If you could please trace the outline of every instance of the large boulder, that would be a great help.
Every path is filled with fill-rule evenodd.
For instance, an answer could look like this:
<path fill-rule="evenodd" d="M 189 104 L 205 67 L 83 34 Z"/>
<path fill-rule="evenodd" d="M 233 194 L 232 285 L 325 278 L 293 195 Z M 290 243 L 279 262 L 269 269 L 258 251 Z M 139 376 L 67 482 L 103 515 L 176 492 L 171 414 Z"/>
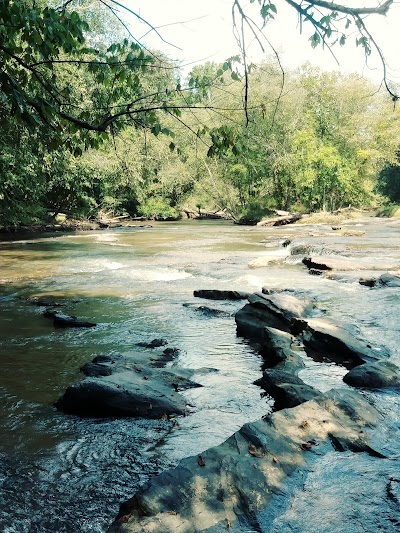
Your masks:
<path fill-rule="evenodd" d="M 89 362 L 83 365 L 80 370 L 87 376 L 91 377 L 108 376 L 113 373 L 113 369 L 109 365 L 100 363 Z"/>
<path fill-rule="evenodd" d="M 183 415 L 186 411 L 186 403 L 183 397 L 176 392 L 178 385 L 173 386 L 174 381 L 183 382 L 167 372 L 165 377 L 161 371 L 158 379 L 151 379 L 142 372 L 138 373 L 130 371 L 125 371 L 102 378 L 88 378 L 67 388 L 64 394 L 55 404 L 57 408 L 68 414 L 73 414 L 83 417 L 135 417 L 160 418 L 165 415 Z"/>
<path fill-rule="evenodd" d="M 252 531 L 251 522 L 256 513 L 266 508 L 274 495 L 280 492 L 285 479 L 300 467 L 307 468 L 314 455 L 314 448 L 321 455 L 336 449 L 348 449 L 370 453 L 380 453 L 373 450 L 369 442 L 367 428 L 376 424 L 379 414 L 361 395 L 351 391 L 331 391 L 291 409 L 285 409 L 256 422 L 247 424 L 223 443 L 204 452 L 199 456 L 186 458 L 175 468 L 164 472 L 152 479 L 121 507 L 119 515 L 108 533 L 136 533 L 147 531 L 158 533 L 190 533 L 210 530 L 221 531 L 233 526 L 237 518 Z"/>
<path fill-rule="evenodd" d="M 356 338 L 351 332 L 330 320 L 319 318 L 303 319 L 295 320 L 292 330 L 297 334 L 301 333 L 301 337 L 306 349 L 310 349 L 316 352 L 321 356 L 326 356 L 335 361 L 351 365 L 377 361 L 389 354 L 383 349 L 373 348 L 370 344 Z"/>
<path fill-rule="evenodd" d="M 354 368 L 343 377 L 343 381 L 351 386 L 365 388 L 383 388 L 400 387 L 400 377 L 399 368 L 394 364 L 388 361 L 379 361 L 374 363 L 367 363 Z"/>
<path fill-rule="evenodd" d="M 297 318 L 307 316 L 312 309 L 312 305 L 310 301 L 304 301 L 286 293 L 277 293 L 271 294 L 255 293 L 248 296 L 249 303 L 243 308 L 236 313 L 235 318 L 238 334 L 247 337 L 262 339 L 264 328 L 267 326 L 289 332 L 292 321 Z"/>

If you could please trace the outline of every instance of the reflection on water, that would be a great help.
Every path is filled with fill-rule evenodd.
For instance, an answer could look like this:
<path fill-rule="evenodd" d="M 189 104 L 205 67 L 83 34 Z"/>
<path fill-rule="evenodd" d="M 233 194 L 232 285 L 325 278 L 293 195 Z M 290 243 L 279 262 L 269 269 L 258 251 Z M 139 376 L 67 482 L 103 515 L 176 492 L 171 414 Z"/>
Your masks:
<path fill-rule="evenodd" d="M 400 293 L 398 289 L 374 291 L 353 283 L 342 283 L 308 275 L 303 266 L 290 257 L 290 248 L 280 246 L 284 238 L 293 240 L 292 245 L 310 242 L 317 251 L 356 249 L 360 259 L 376 254 L 400 260 L 398 226 L 380 221 L 365 221 L 365 236 L 349 239 L 332 233 L 328 227 L 245 228 L 222 223 L 190 221 L 181 223 L 156 224 L 153 228 L 122 229 L 0 242 L 0 345 L 1 349 L 0 476 L 0 529 L 9 533 L 32 532 L 103 532 L 116 513 L 120 502 L 133 494 L 136 488 L 150 476 L 185 457 L 221 442 L 247 421 L 258 419 L 271 409 L 267 398 L 261 398 L 260 389 L 251 383 L 260 376 L 260 359 L 242 339 L 236 337 L 233 315 L 244 302 L 205 302 L 212 307 L 227 311 L 226 315 L 208 318 L 182 303 L 205 303 L 193 297 L 193 289 L 212 288 L 257 291 L 264 285 L 272 289 L 293 289 L 295 293 L 314 298 L 318 306 L 349 325 L 356 325 L 366 339 L 389 348 L 394 362 L 399 362 L 397 312 Z M 168 338 L 169 346 L 180 348 L 180 356 L 174 365 L 194 369 L 194 379 L 204 387 L 183 392 L 190 407 L 188 416 L 172 422 L 133 420 L 83 420 L 58 413 L 52 405 L 69 384 L 81 379 L 80 366 L 97 355 L 135 352 L 135 343 L 157 337 Z M 88 330 L 56 330 L 43 314 L 44 309 L 26 299 L 40 297 L 64 303 L 63 312 L 99 323 L 96 328 Z M 342 385 L 343 368 L 307 361 L 301 378 L 322 390 Z M 279 262 L 263 268 L 249 270 L 248 263 L 262 255 Z"/>

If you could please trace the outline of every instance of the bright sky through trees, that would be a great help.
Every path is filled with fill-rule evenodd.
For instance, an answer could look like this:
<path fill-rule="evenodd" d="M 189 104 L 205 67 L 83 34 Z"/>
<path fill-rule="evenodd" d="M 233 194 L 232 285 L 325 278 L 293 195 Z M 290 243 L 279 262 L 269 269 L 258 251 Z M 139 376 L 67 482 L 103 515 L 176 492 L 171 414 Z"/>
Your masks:
<path fill-rule="evenodd" d="M 162 36 L 170 45 L 162 41 L 158 35 L 143 24 L 134 23 L 134 34 L 142 38 L 148 45 L 164 51 L 170 56 L 180 60 L 184 63 L 195 62 L 214 61 L 218 62 L 239 53 L 232 30 L 232 0 L 204 0 L 197 2 L 182 0 L 144 0 L 142 1 L 130 1 L 127 5 L 156 27 Z M 364 53 L 361 47 L 357 48 L 354 43 L 355 39 L 349 39 L 344 47 L 337 45 L 332 49 L 339 62 L 339 67 L 329 50 L 320 48 L 312 50 L 309 38 L 313 32 L 311 24 L 304 24 L 301 36 L 297 23 L 296 13 L 284 2 L 275 1 L 278 12 L 275 20 L 270 22 L 264 30 L 264 34 L 279 53 L 284 68 L 294 68 L 308 61 L 315 65 L 328 70 L 337 69 L 348 71 L 355 71 L 379 81 L 382 75 L 377 54 L 373 53 L 366 67 Z M 368 26 L 385 54 L 389 68 L 389 79 L 400 82 L 400 5 L 393 5 L 387 17 L 375 16 L 368 19 Z M 248 40 L 250 57 L 254 61 L 258 61 L 264 56 L 257 42 L 249 36 Z M 243 3 L 255 21 L 261 24 L 261 18 L 258 13 L 259 6 L 256 1 L 253 5 Z M 265 41 L 267 53 L 271 53 L 271 49 Z M 369 5 L 368 0 L 359 4 Z"/>

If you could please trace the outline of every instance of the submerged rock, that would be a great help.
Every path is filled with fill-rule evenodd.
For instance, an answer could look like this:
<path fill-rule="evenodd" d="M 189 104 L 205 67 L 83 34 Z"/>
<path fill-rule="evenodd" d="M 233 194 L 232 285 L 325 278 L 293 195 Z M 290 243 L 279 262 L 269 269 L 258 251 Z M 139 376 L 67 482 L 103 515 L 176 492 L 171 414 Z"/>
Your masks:
<path fill-rule="evenodd" d="M 269 266 L 276 265 L 282 262 L 284 258 L 282 257 L 270 256 L 262 256 L 264 257 L 259 257 L 253 260 L 248 263 L 248 267 L 252 269 L 256 268 L 260 268 Z"/>
<path fill-rule="evenodd" d="M 168 344 L 168 341 L 165 339 L 159 338 L 161 339 L 154 339 L 150 342 L 140 342 L 136 344 L 137 346 L 151 349 L 164 346 Z"/>
<path fill-rule="evenodd" d="M 225 317 L 232 316 L 232 313 L 231 313 L 227 311 L 202 305 L 190 304 L 183 304 L 184 306 L 192 309 L 206 317 L 210 317 L 225 316 Z"/>
<path fill-rule="evenodd" d="M 380 361 L 373 363 L 367 363 L 354 368 L 343 377 L 343 381 L 348 384 L 355 387 L 370 388 L 381 388 L 400 387 L 400 377 L 399 368 L 394 364 L 388 361 Z"/>
<path fill-rule="evenodd" d="M 64 328 L 72 328 L 76 327 L 83 328 L 91 328 L 96 326 L 98 324 L 90 322 L 78 320 L 75 316 L 66 315 L 57 311 L 45 310 L 44 316 L 49 318 L 53 318 L 53 323 L 55 327 Z"/>
<path fill-rule="evenodd" d="M 279 492 L 284 480 L 298 468 L 305 466 L 316 449 L 319 455 L 336 449 L 332 442 L 339 443 L 345 449 L 353 448 L 358 451 L 374 452 L 368 441 L 367 426 L 376 424 L 378 413 L 364 398 L 352 391 L 331 391 L 292 409 L 282 410 L 254 423 L 246 424 L 230 438 L 220 445 L 209 449 L 201 454 L 201 465 L 198 456 L 186 458 L 175 468 L 164 472 L 152 479 L 128 501 L 122 505 L 116 521 L 109 529 L 109 533 L 138 533 L 144 531 L 152 531 L 161 533 L 190 533 L 215 527 L 219 530 L 229 527 L 239 518 L 245 521 L 267 506 L 275 493 Z"/>
<path fill-rule="evenodd" d="M 400 287 L 400 276 L 398 275 L 388 273 L 384 273 L 378 278 L 360 278 L 358 282 L 362 285 L 370 287 Z"/>

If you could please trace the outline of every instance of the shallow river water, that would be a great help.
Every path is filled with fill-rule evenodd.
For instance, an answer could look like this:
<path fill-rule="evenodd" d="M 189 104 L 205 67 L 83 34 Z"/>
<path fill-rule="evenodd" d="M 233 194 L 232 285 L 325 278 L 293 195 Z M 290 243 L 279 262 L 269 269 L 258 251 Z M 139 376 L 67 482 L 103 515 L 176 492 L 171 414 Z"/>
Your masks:
<path fill-rule="evenodd" d="M 365 231 L 365 235 L 345 238 L 327 226 L 295 226 L 276 228 L 247 228 L 225 223 L 192 221 L 62 235 L 40 235 L 0 241 L 0 530 L 9 533 L 40 532 L 105 532 L 121 503 L 151 476 L 184 458 L 222 442 L 247 421 L 257 420 L 270 411 L 273 402 L 252 382 L 261 375 L 261 359 L 244 339 L 237 337 L 233 315 L 244 302 L 209 302 L 192 297 L 194 289 L 211 288 L 257 291 L 264 287 L 293 290 L 295 294 L 313 298 L 321 311 L 355 329 L 360 337 L 389 349 L 392 361 L 400 366 L 400 336 L 398 324 L 400 289 L 368 289 L 357 284 L 357 277 L 336 281 L 308 275 L 300 256 L 290 255 L 294 245 L 311 243 L 315 252 L 355 255 L 361 263 L 376 258 L 376 268 L 383 260 L 400 263 L 400 224 L 387 221 L 367 219 L 347 226 Z M 171 422 L 122 419 L 82 419 L 60 413 L 52 406 L 68 385 L 83 378 L 78 368 L 97 355 L 135 351 L 136 343 L 162 337 L 181 352 L 174 365 L 195 370 L 194 379 L 204 386 L 184 393 L 190 406 L 188 415 Z M 280 516 L 265 516 L 263 531 L 296 531 L 307 533 L 322 531 L 370 531 L 366 517 L 364 529 L 339 529 L 356 510 L 367 479 L 375 480 L 379 467 L 400 483 L 398 461 L 377 465 L 362 453 L 356 460 L 366 477 L 361 480 L 353 458 L 350 469 L 345 454 L 328 454 L 301 483 L 302 491 L 285 493 L 285 501 L 292 501 L 290 510 L 277 501 Z M 334 494 L 323 502 L 332 522 L 321 529 L 320 518 L 303 493 L 307 483 L 309 493 L 325 490 L 329 496 L 329 482 L 333 479 L 332 468 L 339 475 L 347 475 L 356 500 L 330 509 L 339 496 Z M 395 392 L 369 395 L 385 415 L 381 444 L 394 458 L 399 452 L 399 398 Z M 300 377 L 322 391 L 345 386 L 341 379 L 346 370 L 331 363 L 308 360 Z M 31 302 L 36 296 L 64 303 L 63 312 L 99 324 L 94 329 L 54 329 L 51 320 L 43 316 L 44 308 Z M 400 519 L 393 510 L 381 509 L 380 531 L 399 531 Z M 195 310 L 200 304 L 227 311 L 226 315 L 212 317 Z M 272 260 L 268 267 L 249 269 L 248 263 L 262 255 Z M 307 520 L 300 520 L 296 507 L 306 510 Z M 293 242 L 285 248 L 281 245 L 286 238 Z"/>

